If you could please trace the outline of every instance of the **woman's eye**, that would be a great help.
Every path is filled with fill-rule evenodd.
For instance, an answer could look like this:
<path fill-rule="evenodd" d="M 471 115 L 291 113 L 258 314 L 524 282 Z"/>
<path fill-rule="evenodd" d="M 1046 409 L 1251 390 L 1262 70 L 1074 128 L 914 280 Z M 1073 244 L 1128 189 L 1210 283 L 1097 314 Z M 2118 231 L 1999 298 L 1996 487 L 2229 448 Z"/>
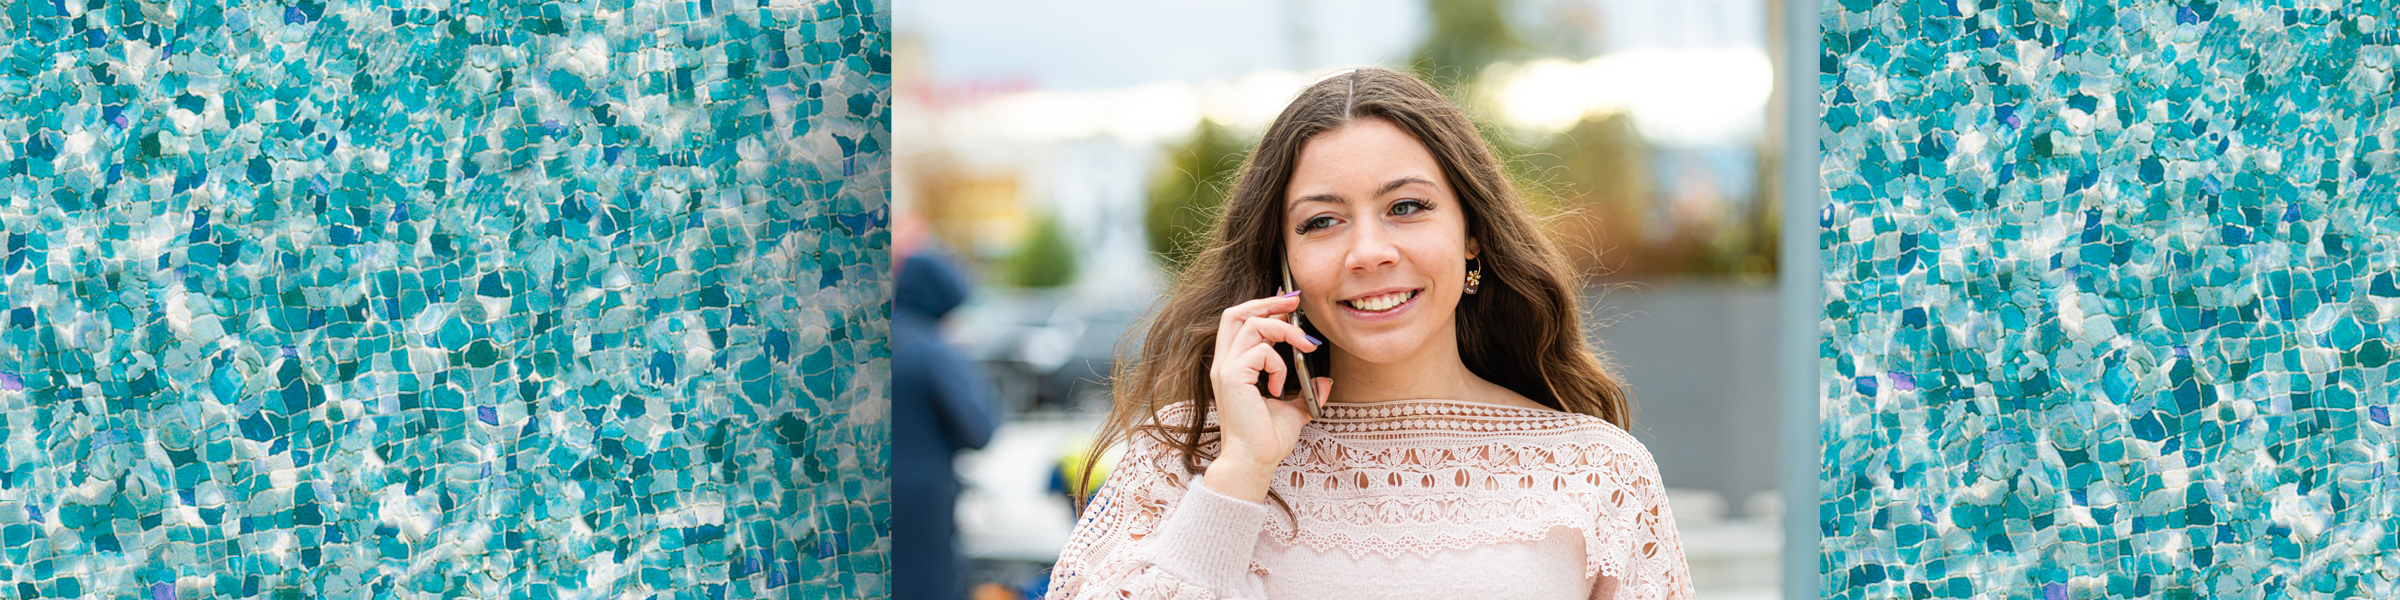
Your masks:
<path fill-rule="evenodd" d="M 1401 201 L 1396 203 L 1389 209 L 1389 213 L 1394 216 L 1405 216 L 1430 209 L 1431 207 L 1423 201 L 1411 199 Z"/>
<path fill-rule="evenodd" d="M 1298 233 L 1307 233 L 1316 229 L 1332 226 L 1335 222 L 1335 218 L 1328 216 L 1319 216 L 1306 220 L 1298 229 Z"/>

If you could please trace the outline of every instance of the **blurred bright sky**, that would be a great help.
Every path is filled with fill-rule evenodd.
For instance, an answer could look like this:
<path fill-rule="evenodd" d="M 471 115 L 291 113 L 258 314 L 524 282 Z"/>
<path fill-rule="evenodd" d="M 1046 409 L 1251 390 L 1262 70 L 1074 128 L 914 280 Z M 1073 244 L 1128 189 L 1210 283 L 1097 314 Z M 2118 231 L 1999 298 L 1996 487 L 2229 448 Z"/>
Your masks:
<path fill-rule="evenodd" d="M 1426 31 L 1422 2 L 1414 0 L 1221 0 L 1206 2 L 1158 2 L 1111 0 L 918 0 L 894 4 L 895 26 L 901 35 L 915 35 L 924 45 L 924 65 L 936 85 L 1011 82 L 1046 90 L 1118 89 L 1167 80 L 1194 82 L 1230 78 L 1261 70 L 1311 72 L 1343 66 L 1396 63 L 1404 59 Z M 1530 13 L 1520 23 L 1588 13 L 1597 43 L 1585 56 L 1562 57 L 1577 61 L 1604 53 L 1648 48 L 1662 50 L 1765 49 L 1765 14 L 1762 0 L 1695 0 L 1668 2 L 1645 0 L 1519 0 L 1517 10 Z M 1559 10 L 1578 3 L 1589 10 Z"/>
<path fill-rule="evenodd" d="M 926 0 L 894 3 L 895 27 L 902 35 L 916 35 L 923 41 L 928 75 L 939 85 L 975 82 L 1013 81 L 1048 90 L 1116 89 L 1161 81 L 1200 81 L 1230 77 L 1261 70 L 1308 71 L 1338 66 L 1381 63 L 1403 59 L 1423 33 L 1421 4 L 1413 1 L 1369 0 L 1227 0 L 1203 2 L 1158 2 L 1111 0 L 1033 0 L 1002 2 L 983 0 Z M 1306 17 L 1309 27 L 1291 28 L 1294 16 Z"/>

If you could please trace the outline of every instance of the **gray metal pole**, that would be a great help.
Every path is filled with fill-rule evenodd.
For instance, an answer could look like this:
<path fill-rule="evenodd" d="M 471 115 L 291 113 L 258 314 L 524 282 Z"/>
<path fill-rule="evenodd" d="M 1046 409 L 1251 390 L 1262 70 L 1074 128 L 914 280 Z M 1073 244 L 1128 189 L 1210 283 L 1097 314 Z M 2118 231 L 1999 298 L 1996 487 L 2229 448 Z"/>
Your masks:
<path fill-rule="evenodd" d="M 1782 308 L 1780 468 L 1783 504 L 1782 587 L 1785 600 L 1819 598 L 1818 538 L 1819 468 L 1821 452 L 1818 436 L 1819 384 L 1818 380 L 1821 276 L 1818 215 L 1823 205 L 1818 164 L 1819 100 L 1818 82 L 1820 13 L 1817 0 L 1783 0 L 1782 38 L 1783 62 L 1778 84 L 1782 99 L 1783 147 L 1780 159 L 1782 211 L 1779 281 Z"/>

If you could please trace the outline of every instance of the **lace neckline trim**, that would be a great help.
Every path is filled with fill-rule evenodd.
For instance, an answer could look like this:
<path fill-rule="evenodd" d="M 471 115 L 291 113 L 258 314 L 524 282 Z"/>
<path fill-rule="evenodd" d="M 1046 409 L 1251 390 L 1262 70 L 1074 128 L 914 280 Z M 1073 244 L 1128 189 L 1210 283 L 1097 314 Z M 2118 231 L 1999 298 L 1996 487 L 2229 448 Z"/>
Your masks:
<path fill-rule="evenodd" d="M 1486 412 L 1535 416 L 1558 416 L 1578 414 L 1544 408 L 1530 408 L 1501 404 L 1460 400 L 1427 398 L 1418 399 L 1387 400 L 1368 403 L 1353 403 L 1341 402 L 1327 403 L 1323 407 L 1327 417 L 1360 417 L 1372 412 L 1385 411 L 1405 407 L 1437 411 L 1441 413 L 1468 413 L 1482 414 Z"/>
<path fill-rule="evenodd" d="M 1385 401 L 1365 404 L 1332 403 L 1325 406 L 1322 415 L 1310 424 L 1331 433 L 1348 433 L 1416 431 L 1473 432 L 1540 431 L 1576 428 L 1603 421 L 1585 414 L 1467 401 L 1439 399 Z"/>

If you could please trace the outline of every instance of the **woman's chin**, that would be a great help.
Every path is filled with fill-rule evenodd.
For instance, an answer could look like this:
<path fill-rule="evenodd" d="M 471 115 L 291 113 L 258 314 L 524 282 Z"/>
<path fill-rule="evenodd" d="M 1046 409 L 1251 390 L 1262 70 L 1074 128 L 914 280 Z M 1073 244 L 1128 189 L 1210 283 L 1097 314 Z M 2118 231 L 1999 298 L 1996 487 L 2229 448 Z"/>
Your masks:
<path fill-rule="evenodd" d="M 1351 339 L 1347 341 L 1329 335 L 1335 346 L 1341 348 L 1348 357 L 1362 363 L 1380 365 L 1399 363 L 1416 355 L 1427 344 L 1424 336 L 1406 335 L 1410 332 L 1384 332 L 1383 334 Z"/>

